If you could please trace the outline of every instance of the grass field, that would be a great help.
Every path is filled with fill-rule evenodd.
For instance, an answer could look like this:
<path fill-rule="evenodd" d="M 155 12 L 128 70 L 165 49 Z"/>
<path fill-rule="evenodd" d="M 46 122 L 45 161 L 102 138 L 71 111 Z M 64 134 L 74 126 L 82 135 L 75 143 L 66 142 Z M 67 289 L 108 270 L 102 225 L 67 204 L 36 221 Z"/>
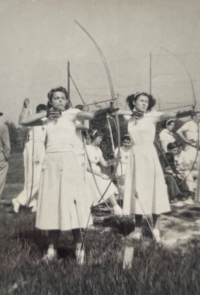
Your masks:
<path fill-rule="evenodd" d="M 23 155 L 20 153 L 12 153 L 10 158 L 9 161 L 9 168 L 7 178 L 7 183 L 12 184 L 19 183 L 23 184 L 24 180 L 23 162 Z"/>
<path fill-rule="evenodd" d="M 27 295 L 31 294 L 58 295 L 70 294 L 83 295 L 131 294 L 150 295 L 192 295 L 200 294 L 200 238 L 198 221 L 200 217 L 200 207 L 192 206 L 182 210 L 173 210 L 172 215 L 162 216 L 161 227 L 163 238 L 169 241 L 176 237 L 177 243 L 168 245 L 167 243 L 157 244 L 151 239 L 149 231 L 145 223 L 143 229 L 145 237 L 142 242 L 129 243 L 124 236 L 124 224 L 103 214 L 95 214 L 96 227 L 88 231 L 85 242 L 86 252 L 86 264 L 81 267 L 76 265 L 71 233 L 67 232 L 62 234 L 58 252 L 60 260 L 47 264 L 42 262 L 41 258 L 47 247 L 48 240 L 46 232 L 35 230 L 35 215 L 23 208 L 18 215 L 13 213 L 11 208 L 9 204 L 1 206 L 0 223 L 0 260 L 1 264 L 0 273 L 0 295 L 8 294 Z M 11 157 L 7 186 L 3 197 L 9 199 L 16 195 L 17 182 L 21 190 L 23 181 L 22 156 L 18 154 Z M 134 246 L 134 257 L 131 269 L 122 270 L 123 253 L 125 245 Z M 111 226 L 111 231 L 102 231 L 105 225 Z M 9 192 L 9 185 L 13 190 Z M 18 177 L 12 174 L 19 173 Z"/>
<path fill-rule="evenodd" d="M 23 157 L 24 156 L 20 153 L 12 153 L 9 160 L 9 166 L 5 188 L 2 195 L 2 199 L 10 200 L 15 197 L 21 192 L 23 188 L 24 178 Z"/>

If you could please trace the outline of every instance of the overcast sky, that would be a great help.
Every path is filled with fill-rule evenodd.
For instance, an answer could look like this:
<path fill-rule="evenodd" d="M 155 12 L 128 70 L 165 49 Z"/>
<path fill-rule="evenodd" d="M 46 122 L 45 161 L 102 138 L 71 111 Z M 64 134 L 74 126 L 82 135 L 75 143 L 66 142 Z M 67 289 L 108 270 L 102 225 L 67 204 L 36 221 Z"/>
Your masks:
<path fill-rule="evenodd" d="M 17 123 L 22 104 L 24 98 L 30 98 L 33 112 L 38 103 L 47 103 L 47 93 L 51 88 L 61 85 L 67 87 L 67 61 L 70 60 L 71 73 L 86 103 L 103 100 L 110 98 L 108 80 L 99 53 L 89 38 L 73 21 L 77 20 L 93 36 L 103 52 L 109 66 L 114 87 L 115 93 L 119 93 L 120 103 L 124 104 L 126 96 L 137 91 L 149 91 L 149 83 L 150 53 L 152 53 L 152 93 L 160 102 L 161 109 L 179 104 L 181 105 L 193 103 L 192 91 L 187 72 L 182 63 L 185 65 L 190 74 L 193 81 L 197 100 L 200 102 L 199 96 L 200 92 L 200 0 L 145 0 L 141 1 L 133 0 L 50 0 L 0 0 L 0 34 L 1 38 L 0 49 L 0 82 L 1 98 L 0 111 L 5 112 L 5 119 Z M 80 104 L 81 100 L 71 85 L 71 98 L 73 105 Z M 166 51 L 160 48 L 164 48 L 176 55 L 177 59 Z"/>

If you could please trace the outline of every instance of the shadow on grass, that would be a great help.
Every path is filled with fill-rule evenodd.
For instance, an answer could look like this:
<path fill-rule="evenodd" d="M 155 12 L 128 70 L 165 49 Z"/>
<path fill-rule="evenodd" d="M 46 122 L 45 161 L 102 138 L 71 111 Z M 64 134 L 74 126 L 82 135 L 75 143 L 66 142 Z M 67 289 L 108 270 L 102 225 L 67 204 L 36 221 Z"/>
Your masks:
<path fill-rule="evenodd" d="M 129 234 L 130 232 L 134 231 L 135 225 L 133 216 L 121 216 L 113 215 L 109 217 L 104 219 L 102 223 L 102 226 L 107 227 L 111 227 L 115 229 L 121 234 L 125 236 Z"/>

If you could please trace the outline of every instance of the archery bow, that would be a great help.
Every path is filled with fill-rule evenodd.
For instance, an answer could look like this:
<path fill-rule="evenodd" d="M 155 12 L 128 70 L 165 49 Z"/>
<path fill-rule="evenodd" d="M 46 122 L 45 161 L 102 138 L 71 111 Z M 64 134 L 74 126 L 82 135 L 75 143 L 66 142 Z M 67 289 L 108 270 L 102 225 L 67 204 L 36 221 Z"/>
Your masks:
<path fill-rule="evenodd" d="M 97 49 L 100 55 L 103 62 L 104 67 L 106 71 L 107 76 L 109 83 L 111 95 L 111 101 L 115 101 L 116 100 L 115 96 L 114 89 L 110 73 L 107 63 L 103 54 L 99 46 L 94 39 L 89 33 L 81 24 L 76 21 L 75 22 L 86 34 L 92 41 Z M 116 163 L 113 173 L 111 177 L 110 183 L 108 185 L 99 202 L 103 199 L 104 196 L 111 184 L 113 180 L 114 176 L 116 172 L 119 161 L 120 151 L 120 135 L 119 120 L 117 112 L 115 110 L 115 118 L 117 127 L 118 143 L 118 152 L 117 156 Z"/>
<path fill-rule="evenodd" d="M 86 34 L 92 41 L 96 47 L 100 55 L 104 65 L 109 83 L 111 95 L 111 100 L 114 101 L 115 101 L 115 97 L 114 90 L 110 73 L 109 69 L 103 54 L 100 48 L 92 36 L 88 33 L 86 29 L 76 21 L 75 22 Z M 116 111 L 115 112 L 115 117 L 117 126 L 118 142 L 118 152 L 117 156 L 116 165 L 114 169 L 113 176 L 112 176 L 109 184 L 99 201 L 100 202 L 103 198 L 104 196 L 111 184 L 116 171 L 119 160 L 120 152 L 120 137 L 119 120 L 118 115 Z M 84 236 L 82 242 L 81 249 L 82 247 L 86 237 L 87 227 L 89 225 L 86 225 L 86 228 Z M 90 214 L 89 217 L 90 219 Z M 91 215 L 91 212 L 90 213 Z"/>

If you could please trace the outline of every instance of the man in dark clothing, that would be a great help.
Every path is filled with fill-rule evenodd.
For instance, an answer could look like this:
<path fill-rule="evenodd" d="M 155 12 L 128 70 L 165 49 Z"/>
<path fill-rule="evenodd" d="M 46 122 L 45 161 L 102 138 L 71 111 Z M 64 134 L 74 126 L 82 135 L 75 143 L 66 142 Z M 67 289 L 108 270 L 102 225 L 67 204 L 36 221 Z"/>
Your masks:
<path fill-rule="evenodd" d="M 10 155 L 10 140 L 9 136 L 8 127 L 4 124 L 3 117 L 3 113 L 0 113 L 0 198 L 1 196 L 5 185 L 8 168 L 8 159 Z"/>
<path fill-rule="evenodd" d="M 182 206 L 184 205 L 184 201 L 186 201 L 187 197 L 190 193 L 187 185 L 185 180 L 182 180 L 178 177 L 179 173 L 176 168 L 173 155 L 170 151 L 173 149 L 178 148 L 177 144 L 175 143 L 169 143 L 167 147 L 169 152 L 167 153 L 163 153 L 160 157 L 160 160 L 168 190 L 168 195 L 169 193 L 171 203 L 175 203 L 173 204 L 177 206 Z"/>

